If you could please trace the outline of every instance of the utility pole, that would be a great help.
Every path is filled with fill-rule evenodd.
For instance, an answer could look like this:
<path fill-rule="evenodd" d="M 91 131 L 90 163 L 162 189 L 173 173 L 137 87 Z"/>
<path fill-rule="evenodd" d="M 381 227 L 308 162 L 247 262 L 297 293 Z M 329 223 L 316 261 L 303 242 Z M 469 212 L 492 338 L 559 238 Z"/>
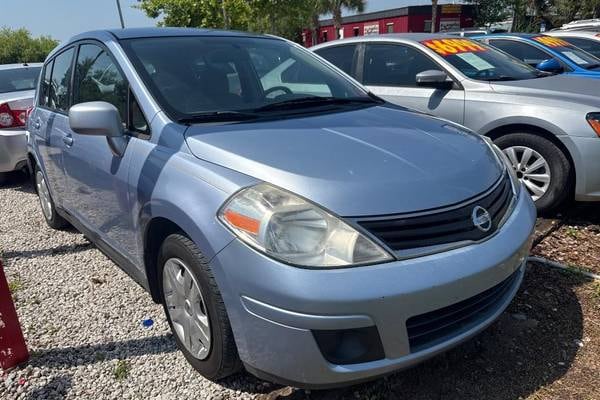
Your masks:
<path fill-rule="evenodd" d="M 125 28 L 124 20 L 123 17 L 120 2 L 120 0 L 116 0 L 117 7 L 119 15 L 120 20 L 121 28 Z"/>

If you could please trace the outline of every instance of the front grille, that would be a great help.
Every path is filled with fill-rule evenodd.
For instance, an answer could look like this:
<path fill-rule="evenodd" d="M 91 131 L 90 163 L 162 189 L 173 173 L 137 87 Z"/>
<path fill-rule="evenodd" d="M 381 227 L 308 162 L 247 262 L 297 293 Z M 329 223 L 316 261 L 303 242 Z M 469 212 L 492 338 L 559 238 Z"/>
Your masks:
<path fill-rule="evenodd" d="M 417 352 L 447 340 L 477 325 L 492 315 L 511 289 L 521 273 L 519 269 L 515 273 L 499 284 L 470 298 L 443 308 L 409 318 L 406 323 L 409 342 L 411 352 Z"/>
<path fill-rule="evenodd" d="M 424 215 L 416 216 L 392 216 L 380 218 L 373 220 L 358 220 L 358 224 L 364 228 L 388 246 L 395 251 L 447 244 L 465 241 L 477 241 L 485 238 L 496 231 L 513 198 L 513 194 L 510 179 L 506 173 L 485 195 L 452 209 L 443 211 L 432 211 Z M 473 208 L 479 206 L 487 210 L 492 218 L 492 226 L 486 233 L 475 226 L 472 219 Z"/>

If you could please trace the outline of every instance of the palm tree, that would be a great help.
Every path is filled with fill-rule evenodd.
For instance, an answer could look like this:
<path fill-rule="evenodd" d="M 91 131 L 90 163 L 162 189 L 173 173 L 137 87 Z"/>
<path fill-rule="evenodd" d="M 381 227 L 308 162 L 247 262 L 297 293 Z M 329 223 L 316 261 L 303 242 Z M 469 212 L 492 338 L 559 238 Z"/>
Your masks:
<path fill-rule="evenodd" d="M 438 4 L 438 0 L 432 0 L 432 9 L 431 28 L 431 33 L 435 33 L 436 32 L 437 24 L 437 18 Z"/>
<path fill-rule="evenodd" d="M 366 0 L 323 0 L 323 8 L 328 12 L 332 14 L 335 29 L 336 33 L 336 38 L 340 38 L 340 30 L 342 26 L 342 10 L 343 8 L 361 13 L 364 11 Z"/>

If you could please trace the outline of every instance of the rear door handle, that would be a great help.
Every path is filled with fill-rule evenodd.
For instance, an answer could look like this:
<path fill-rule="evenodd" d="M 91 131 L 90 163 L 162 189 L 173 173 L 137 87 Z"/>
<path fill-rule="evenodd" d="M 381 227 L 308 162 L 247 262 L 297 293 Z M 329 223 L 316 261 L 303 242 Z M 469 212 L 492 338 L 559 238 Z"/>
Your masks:
<path fill-rule="evenodd" d="M 64 135 L 62 139 L 64 143 L 67 147 L 71 147 L 73 143 L 73 139 L 71 135 Z"/>
<path fill-rule="evenodd" d="M 40 120 L 38 118 L 34 123 L 34 128 L 37 130 L 39 130 L 41 126 Z"/>

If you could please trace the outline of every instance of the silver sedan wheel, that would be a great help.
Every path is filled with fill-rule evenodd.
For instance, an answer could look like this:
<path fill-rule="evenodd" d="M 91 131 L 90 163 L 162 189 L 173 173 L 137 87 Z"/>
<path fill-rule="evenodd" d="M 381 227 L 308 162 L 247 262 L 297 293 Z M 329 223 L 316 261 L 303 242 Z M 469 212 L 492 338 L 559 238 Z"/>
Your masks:
<path fill-rule="evenodd" d="M 539 153 L 532 149 L 524 146 L 511 146 L 503 150 L 509 159 L 519 179 L 528 190 L 531 195 L 533 200 L 536 201 L 546 193 L 549 187 L 551 180 L 551 174 L 549 165 L 545 158 Z"/>
<path fill-rule="evenodd" d="M 196 358 L 202 360 L 208 356 L 211 344 L 211 333 L 207 307 L 202 295 L 198 284 L 190 269 L 181 259 L 171 258 L 166 261 L 163 270 L 162 279 L 166 305 L 175 333 L 188 351 Z"/>
<path fill-rule="evenodd" d="M 36 176 L 36 186 L 43 214 L 48 220 L 52 220 L 52 204 L 51 199 L 47 185 L 43 174 L 41 171 L 37 171 Z"/>

